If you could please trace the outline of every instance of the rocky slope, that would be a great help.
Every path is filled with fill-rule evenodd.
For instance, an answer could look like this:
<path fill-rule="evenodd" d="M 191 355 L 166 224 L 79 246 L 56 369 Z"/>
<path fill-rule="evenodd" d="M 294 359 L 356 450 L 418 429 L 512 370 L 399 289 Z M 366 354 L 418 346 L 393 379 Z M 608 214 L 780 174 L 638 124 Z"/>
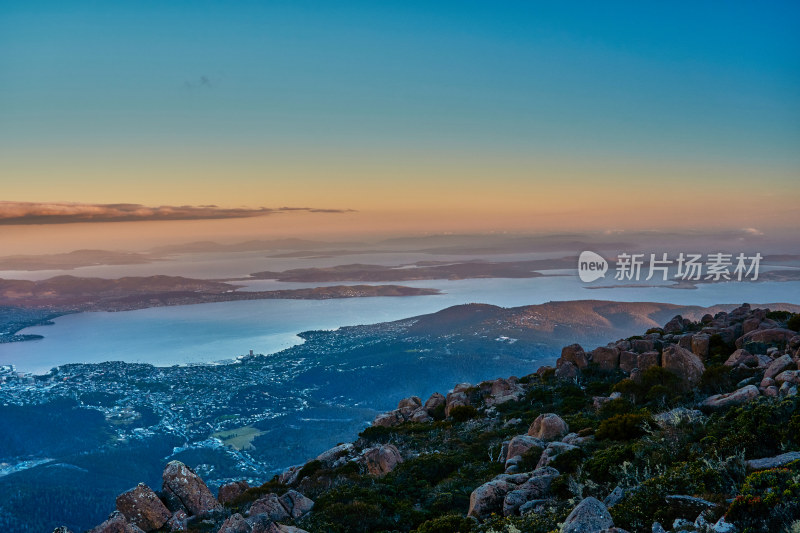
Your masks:
<path fill-rule="evenodd" d="M 216 498 L 192 470 L 176 460 L 167 465 L 158 494 L 143 484 L 119 496 L 115 513 L 91 533 L 169 531 L 205 531 L 225 533 L 416 531 L 421 532 L 665 532 L 795 532 L 800 526 L 800 348 L 800 315 L 745 306 L 705 315 L 695 322 L 677 315 L 660 328 L 588 351 L 575 344 L 564 347 L 555 367 L 542 367 L 531 375 L 457 385 L 446 394 L 401 399 L 394 410 L 378 415 L 356 442 L 338 445 L 303 465 L 293 467 L 258 488 L 241 481 L 222 486 Z"/>

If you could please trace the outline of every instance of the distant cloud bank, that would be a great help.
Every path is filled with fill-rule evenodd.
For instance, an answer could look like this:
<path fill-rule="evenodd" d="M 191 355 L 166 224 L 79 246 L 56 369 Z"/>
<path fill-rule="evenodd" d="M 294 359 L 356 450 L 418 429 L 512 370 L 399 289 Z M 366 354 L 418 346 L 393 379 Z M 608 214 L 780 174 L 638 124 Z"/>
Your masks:
<path fill-rule="evenodd" d="M 0 225 L 28 225 L 103 222 L 190 220 L 198 220 L 244 218 L 262 216 L 279 213 L 301 211 L 315 213 L 337 213 L 352 212 L 352 209 L 325 209 L 305 207 L 253 208 L 222 208 L 214 205 L 194 206 L 163 206 L 151 207 L 138 204 L 121 203 L 117 204 L 50 203 L 0 201 Z"/>

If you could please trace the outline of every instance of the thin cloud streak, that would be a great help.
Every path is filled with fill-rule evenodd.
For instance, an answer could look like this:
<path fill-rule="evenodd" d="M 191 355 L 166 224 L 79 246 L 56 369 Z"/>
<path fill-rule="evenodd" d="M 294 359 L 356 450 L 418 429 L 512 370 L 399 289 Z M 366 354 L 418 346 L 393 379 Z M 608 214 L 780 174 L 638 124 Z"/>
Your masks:
<path fill-rule="evenodd" d="M 179 206 L 160 206 L 152 207 L 139 204 L 122 203 L 112 204 L 54 203 L 0 201 L 0 225 L 34 225 L 105 222 L 200 220 L 249 218 L 289 212 L 330 213 L 340 213 L 353 212 L 353 209 L 327 209 L 306 207 L 252 208 L 223 208 L 213 205 L 193 206 L 189 205 Z"/>

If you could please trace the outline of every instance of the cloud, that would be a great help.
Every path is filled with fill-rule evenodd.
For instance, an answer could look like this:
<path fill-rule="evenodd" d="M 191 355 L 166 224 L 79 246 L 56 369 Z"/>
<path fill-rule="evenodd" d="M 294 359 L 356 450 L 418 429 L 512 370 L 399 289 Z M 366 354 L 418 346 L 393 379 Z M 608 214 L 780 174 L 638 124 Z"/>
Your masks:
<path fill-rule="evenodd" d="M 121 203 L 117 204 L 49 203 L 0 201 L 0 225 L 23 225 L 98 222 L 153 221 L 180 220 L 198 220 L 244 218 L 255 217 L 287 212 L 301 211 L 315 213 L 337 213 L 352 212 L 352 209 L 325 209 L 305 207 L 255 208 L 221 208 L 213 205 L 195 206 L 163 206 L 151 207 L 138 204 Z"/>

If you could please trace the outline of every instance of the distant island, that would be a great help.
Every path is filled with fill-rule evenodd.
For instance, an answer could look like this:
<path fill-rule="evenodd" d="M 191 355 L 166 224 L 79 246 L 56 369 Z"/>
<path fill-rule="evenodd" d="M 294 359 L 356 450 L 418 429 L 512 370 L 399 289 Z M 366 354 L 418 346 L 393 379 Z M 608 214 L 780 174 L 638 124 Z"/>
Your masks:
<path fill-rule="evenodd" d="M 58 316 L 69 313 L 89 311 L 125 311 L 145 308 L 247 300 L 276 299 L 312 299 L 316 300 L 342 298 L 436 295 L 441 293 L 438 289 L 409 287 L 397 285 L 346 285 L 265 291 L 239 291 L 240 286 L 218 281 L 169 276 L 127 277 L 118 279 L 82 278 L 71 276 L 60 276 L 40 281 L 0 279 L 0 343 L 30 340 L 41 338 L 37 335 L 16 335 L 20 330 L 35 325 L 41 325 Z"/>

